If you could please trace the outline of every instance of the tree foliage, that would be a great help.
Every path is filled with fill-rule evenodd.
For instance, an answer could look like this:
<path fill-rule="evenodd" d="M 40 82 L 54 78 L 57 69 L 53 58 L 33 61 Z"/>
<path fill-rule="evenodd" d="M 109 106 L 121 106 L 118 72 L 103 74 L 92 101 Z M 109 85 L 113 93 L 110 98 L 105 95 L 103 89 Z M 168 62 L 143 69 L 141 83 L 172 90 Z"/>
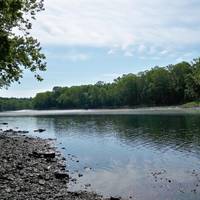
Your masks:
<path fill-rule="evenodd" d="M 182 62 L 175 65 L 170 65 L 166 67 L 155 67 L 150 70 L 136 74 L 128 74 L 117 78 L 111 83 L 107 83 L 99 82 L 93 85 L 88 85 L 68 87 L 55 87 L 52 92 L 40 93 L 33 99 L 34 103 L 34 108 L 41 109 L 56 108 L 60 109 L 81 108 L 92 108 L 125 107 L 141 106 L 142 105 L 150 106 L 175 105 L 184 103 L 190 101 L 200 100 L 200 59 L 195 59 L 192 63 Z"/>
<path fill-rule="evenodd" d="M 33 108 L 32 103 L 32 99 L 30 98 L 31 99 L 23 98 L 18 99 L 16 98 L 0 98 L 0 111 L 18 110 L 27 109 L 31 109 Z"/>
<path fill-rule="evenodd" d="M 16 99 L 1 99 L 0 103 L 1 107 L 1 110 L 22 109 L 26 108 L 43 109 L 76 109 L 82 108 L 86 109 L 91 108 L 115 108 L 124 107 L 147 106 L 155 106 L 176 105 L 185 103 L 189 101 L 200 101 L 200 59 L 195 59 L 192 63 L 182 62 L 174 65 L 170 65 L 166 67 L 155 67 L 149 70 L 135 74 L 128 74 L 117 78 L 111 83 L 105 83 L 100 81 L 93 85 L 87 85 L 67 87 L 54 87 L 52 91 L 39 93 L 32 99 L 19 99 L 18 103 Z"/>
<path fill-rule="evenodd" d="M 19 82 L 20 78 L 22 78 L 24 70 L 27 69 L 34 73 L 34 75 L 38 80 L 42 80 L 41 76 L 39 75 L 38 71 L 44 71 L 46 68 L 45 57 L 41 50 L 40 43 L 30 35 L 30 31 L 32 27 L 31 21 L 35 19 L 37 12 L 44 10 L 43 0 L 0 0 L 0 88 L 4 86 L 8 86 L 15 81 Z"/>

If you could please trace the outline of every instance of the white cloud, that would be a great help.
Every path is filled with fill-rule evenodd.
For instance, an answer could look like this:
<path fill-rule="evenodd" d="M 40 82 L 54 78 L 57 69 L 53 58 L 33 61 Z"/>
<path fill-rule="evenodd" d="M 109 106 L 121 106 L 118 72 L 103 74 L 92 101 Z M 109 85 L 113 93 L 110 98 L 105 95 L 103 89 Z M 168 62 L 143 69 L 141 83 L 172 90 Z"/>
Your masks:
<path fill-rule="evenodd" d="M 169 51 L 167 50 L 163 50 L 159 53 L 162 55 L 164 55 L 168 54 Z"/>
<path fill-rule="evenodd" d="M 182 54 L 182 55 L 176 58 L 176 62 L 181 62 L 189 60 L 191 61 L 193 58 L 194 53 L 190 52 L 188 53 Z"/>
<path fill-rule="evenodd" d="M 140 46 L 139 44 L 138 51 L 140 53 L 144 53 L 142 52 L 146 51 L 146 46 L 142 44 Z"/>
<path fill-rule="evenodd" d="M 116 50 L 115 49 L 111 49 L 107 52 L 109 56 L 110 55 L 117 53 L 116 52 Z"/>
<path fill-rule="evenodd" d="M 45 44 L 72 45 L 80 45 L 98 47 L 106 47 L 111 49 L 108 53 L 112 54 L 114 52 L 112 49 L 118 46 L 121 50 L 125 51 L 131 46 L 137 46 L 140 54 L 149 49 L 149 54 L 155 54 L 158 46 L 159 51 L 163 53 L 167 49 L 172 50 L 185 45 L 200 44 L 200 13 L 199 15 L 200 4 L 199 0 L 178 0 L 174 1 L 162 0 L 152 0 L 150 1 L 144 0 L 74 0 L 45 0 L 46 11 L 40 14 L 34 25 L 34 29 L 33 33 Z M 161 46 L 165 49 L 160 50 Z"/>
<path fill-rule="evenodd" d="M 129 57 L 133 57 L 134 55 L 132 51 L 127 50 L 127 51 L 124 52 L 124 56 Z"/>

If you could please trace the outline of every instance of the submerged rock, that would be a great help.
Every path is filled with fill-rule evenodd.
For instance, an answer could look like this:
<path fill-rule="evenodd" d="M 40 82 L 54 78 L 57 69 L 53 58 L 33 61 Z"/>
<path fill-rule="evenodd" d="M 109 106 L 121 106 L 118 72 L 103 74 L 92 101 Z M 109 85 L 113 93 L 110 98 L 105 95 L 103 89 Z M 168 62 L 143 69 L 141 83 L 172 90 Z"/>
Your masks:
<path fill-rule="evenodd" d="M 0 123 L 0 124 L 4 125 L 8 125 L 8 123 L 6 122 L 2 122 L 4 123 Z"/>
<path fill-rule="evenodd" d="M 119 197 L 110 197 L 110 200 L 121 200 L 121 198 Z"/>
<path fill-rule="evenodd" d="M 69 180 L 69 176 L 66 172 L 60 171 L 56 171 L 54 174 L 57 179 L 64 179 L 68 178 Z"/>
<path fill-rule="evenodd" d="M 12 129 L 8 129 L 3 132 L 5 133 L 9 133 L 16 132 Z"/>
<path fill-rule="evenodd" d="M 30 132 L 28 131 L 24 131 L 18 130 L 20 131 L 16 131 L 16 133 L 24 133 L 25 134 Z"/>
<path fill-rule="evenodd" d="M 34 132 L 41 132 L 39 133 L 46 131 L 46 129 L 36 129 L 38 130 L 34 130 Z"/>

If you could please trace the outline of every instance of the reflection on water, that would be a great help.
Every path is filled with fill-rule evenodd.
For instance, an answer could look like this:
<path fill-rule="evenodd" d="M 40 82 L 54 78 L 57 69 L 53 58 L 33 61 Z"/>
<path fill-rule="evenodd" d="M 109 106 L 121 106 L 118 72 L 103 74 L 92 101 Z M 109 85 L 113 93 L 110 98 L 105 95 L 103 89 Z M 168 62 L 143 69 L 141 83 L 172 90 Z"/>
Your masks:
<path fill-rule="evenodd" d="M 166 199 L 173 199 L 194 200 L 199 199 L 200 191 L 200 115 L 153 115 L 115 116 L 63 116 L 19 117 L 0 117 L 0 123 L 4 121 L 9 122 L 9 128 L 19 127 L 23 129 L 29 130 L 31 135 L 36 135 L 33 130 L 39 128 L 44 128 L 48 131 L 39 135 L 42 137 L 50 137 L 57 138 L 57 143 L 63 153 L 68 159 L 68 164 L 72 177 L 78 179 L 77 184 L 71 184 L 70 190 L 84 189 L 95 191 L 105 195 L 118 195 L 126 197 L 132 196 L 133 198 L 141 200 Z M 82 177 L 78 177 L 78 173 L 84 174 Z M 85 187 L 90 183 L 92 187 Z M 67 149 L 61 149 L 63 147 Z"/>

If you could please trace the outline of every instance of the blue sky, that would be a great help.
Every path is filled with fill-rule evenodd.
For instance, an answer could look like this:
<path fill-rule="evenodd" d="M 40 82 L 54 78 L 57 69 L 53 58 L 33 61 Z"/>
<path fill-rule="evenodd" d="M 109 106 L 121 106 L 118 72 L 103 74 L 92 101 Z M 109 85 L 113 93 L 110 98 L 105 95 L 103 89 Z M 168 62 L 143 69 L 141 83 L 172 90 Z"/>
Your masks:
<path fill-rule="evenodd" d="M 200 47 L 200 0 L 178 0 L 174 1 L 162 0 L 75 0 L 46 0 L 45 4 L 46 10 L 38 15 L 37 19 L 33 24 L 32 34 L 40 40 L 45 54 L 46 54 L 48 67 L 46 72 L 42 74 L 44 81 L 38 83 L 30 72 L 25 72 L 24 77 L 19 85 L 15 83 L 7 90 L 4 89 L 0 91 L 0 96 L 7 96 L 26 97 L 33 96 L 38 92 L 50 90 L 55 86 L 67 86 L 94 83 L 100 80 L 108 82 L 121 75 L 127 73 L 136 73 L 150 68 L 157 65 L 164 66 L 185 60 L 190 61 L 194 58 L 199 57 Z"/>

